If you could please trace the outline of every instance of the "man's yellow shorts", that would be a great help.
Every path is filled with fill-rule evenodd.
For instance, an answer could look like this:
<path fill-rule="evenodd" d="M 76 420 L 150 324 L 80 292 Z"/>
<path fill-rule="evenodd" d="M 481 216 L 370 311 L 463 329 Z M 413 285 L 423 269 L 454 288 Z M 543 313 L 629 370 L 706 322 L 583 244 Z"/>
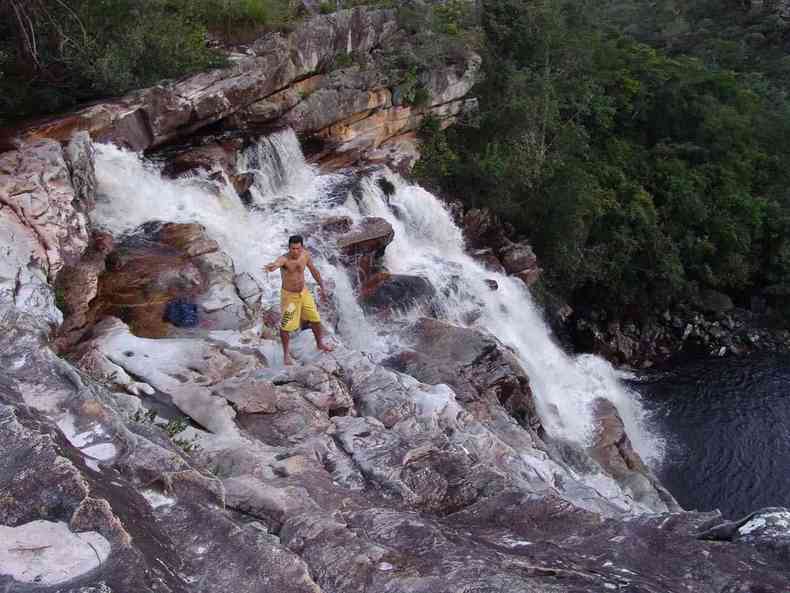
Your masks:
<path fill-rule="evenodd" d="M 300 329 L 302 319 L 309 322 L 320 322 L 320 317 L 314 300 L 307 288 L 304 288 L 301 293 L 291 292 L 285 290 L 281 290 L 281 310 L 282 314 L 281 323 L 281 330 L 291 332 Z"/>

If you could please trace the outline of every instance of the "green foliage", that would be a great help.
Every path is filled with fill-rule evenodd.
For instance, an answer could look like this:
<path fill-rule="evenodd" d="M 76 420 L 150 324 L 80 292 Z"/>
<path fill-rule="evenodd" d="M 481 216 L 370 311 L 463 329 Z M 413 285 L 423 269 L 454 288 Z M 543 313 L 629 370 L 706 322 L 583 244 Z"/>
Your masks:
<path fill-rule="evenodd" d="M 54 299 L 56 307 L 65 315 L 68 313 L 67 309 L 67 305 L 65 297 L 65 292 L 62 286 L 56 284 L 54 291 Z"/>
<path fill-rule="evenodd" d="M 342 69 L 347 68 L 353 65 L 355 61 L 355 57 L 353 53 L 349 53 L 339 52 L 334 57 L 332 61 L 331 69 Z"/>
<path fill-rule="evenodd" d="M 0 0 L 0 122 L 66 109 L 81 101 L 121 94 L 131 89 L 150 85 L 164 79 L 223 64 L 223 56 L 207 47 L 207 31 L 228 35 L 231 30 L 278 24 L 288 17 L 288 0 L 25 0 Z"/>
<path fill-rule="evenodd" d="M 467 0 L 448 0 L 445 2 L 434 6 L 432 12 L 432 23 L 433 29 L 437 32 L 459 37 L 462 31 L 471 29 L 476 26 L 476 19 L 474 11 L 474 3 Z"/>
<path fill-rule="evenodd" d="M 144 410 L 142 407 L 136 410 L 132 418 L 134 422 L 142 423 L 146 422 L 149 423 L 153 423 L 156 417 L 156 411 L 153 409 Z"/>
<path fill-rule="evenodd" d="M 566 4 L 553 0 L 487 0 L 483 12 L 485 82 L 477 89 L 481 107 L 479 127 L 454 127 L 442 132 L 434 122 L 423 127 L 423 157 L 415 169 L 417 175 L 466 200 L 470 206 L 488 206 L 530 238 L 555 289 L 617 309 L 630 304 L 656 306 L 685 297 L 702 287 L 714 287 L 738 295 L 768 284 L 790 286 L 790 199 L 786 162 L 790 156 L 790 110 L 784 97 L 764 76 L 712 67 L 696 56 L 671 55 L 600 26 L 600 15 L 584 4 Z"/>

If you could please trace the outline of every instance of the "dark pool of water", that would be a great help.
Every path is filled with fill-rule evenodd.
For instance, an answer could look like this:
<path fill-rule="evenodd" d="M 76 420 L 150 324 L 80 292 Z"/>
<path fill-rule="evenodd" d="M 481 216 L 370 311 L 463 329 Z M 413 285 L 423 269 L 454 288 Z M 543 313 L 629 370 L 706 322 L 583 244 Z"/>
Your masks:
<path fill-rule="evenodd" d="M 667 372 L 646 375 L 632 386 L 641 393 L 652 418 L 652 425 L 667 442 L 662 466 L 656 469 L 660 478 L 684 508 L 702 510 L 720 509 L 726 517 L 736 518 L 765 506 L 790 506 L 790 355 L 763 355 L 749 357 L 717 359 L 686 363 Z"/>

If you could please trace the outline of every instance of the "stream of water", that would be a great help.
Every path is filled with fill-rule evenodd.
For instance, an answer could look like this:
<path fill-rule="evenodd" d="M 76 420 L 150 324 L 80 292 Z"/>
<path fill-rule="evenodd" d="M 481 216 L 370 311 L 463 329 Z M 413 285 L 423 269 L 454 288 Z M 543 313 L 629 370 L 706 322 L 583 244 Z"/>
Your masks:
<path fill-rule="evenodd" d="M 408 183 L 385 168 L 365 173 L 355 191 L 337 192 L 349 182 L 348 175 L 320 173 L 306 164 L 294 132 L 286 130 L 262 139 L 244 152 L 239 168 L 255 174 L 251 204 L 245 205 L 229 184 L 217 185 L 202 177 L 174 180 L 163 178 L 157 169 L 136 155 L 111 146 L 97 146 L 98 203 L 93 222 L 118 236 L 130 233 L 149 220 L 202 223 L 234 261 L 237 272 L 250 272 L 264 288 L 264 299 L 268 305 L 278 305 L 279 274 L 267 275 L 261 267 L 284 252 L 289 234 L 302 233 L 322 273 L 332 280 L 334 303 L 339 315 L 336 337 L 349 346 L 382 358 L 404 347 L 398 328 L 426 312 L 422 310 L 409 311 L 389 321 L 366 316 L 358 303 L 351 274 L 333 256 L 335 240 L 318 232 L 320 221 L 332 216 L 349 216 L 356 224 L 366 216 L 384 217 L 395 229 L 395 240 L 386 249 L 385 264 L 392 273 L 421 276 L 433 283 L 437 296 L 430 311 L 453 323 L 478 328 L 494 335 L 516 353 L 529 374 L 542 422 L 551 435 L 586 444 L 594 431 L 589 407 L 596 398 L 606 398 L 615 404 L 637 451 L 648 460 L 660 460 L 662 444 L 644 425 L 645 415 L 637 394 L 622 383 L 616 371 L 602 359 L 592 356 L 569 356 L 556 344 L 522 281 L 487 270 L 464 252 L 462 233 L 440 201 L 422 188 Z M 387 197 L 377 178 L 386 177 L 396 190 Z M 484 280 L 495 279 L 499 289 L 493 291 Z"/>

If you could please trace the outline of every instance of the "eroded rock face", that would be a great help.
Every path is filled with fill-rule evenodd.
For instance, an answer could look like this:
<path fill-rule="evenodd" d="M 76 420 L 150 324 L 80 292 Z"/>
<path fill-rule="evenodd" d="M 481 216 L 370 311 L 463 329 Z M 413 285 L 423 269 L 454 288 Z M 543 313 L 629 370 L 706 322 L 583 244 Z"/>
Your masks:
<path fill-rule="evenodd" d="M 488 269 L 517 277 L 523 281 L 527 286 L 531 286 L 540 278 L 541 270 L 538 264 L 538 260 L 531 246 L 524 241 L 514 242 L 507 237 L 512 234 L 513 229 L 504 224 L 488 209 L 470 209 L 464 214 L 462 222 L 465 239 L 473 257 Z"/>
<path fill-rule="evenodd" d="M 446 384 L 452 387 L 458 399 L 474 412 L 476 402 L 503 405 L 505 409 L 535 436 L 542 432 L 527 374 L 513 355 L 493 338 L 473 329 L 457 327 L 435 319 L 423 318 L 418 321 L 410 331 L 414 350 L 389 359 L 388 364 L 400 371 L 405 372 L 428 384 Z"/>
<path fill-rule="evenodd" d="M 649 501 L 648 504 L 653 505 L 665 503 L 671 511 L 681 511 L 680 507 L 647 466 L 633 448 L 617 411 L 613 404 L 607 400 L 599 399 L 594 403 L 593 415 L 598 428 L 593 445 L 589 448 L 590 456 L 598 463 L 638 500 Z"/>
<path fill-rule="evenodd" d="M 23 583 L 41 586 L 58 584 L 71 592 L 80 586 L 112 591 L 185 592 L 191 590 L 194 582 L 200 581 L 202 591 L 224 591 L 230 582 L 237 591 L 321 591 L 309 575 L 304 562 L 283 548 L 264 526 L 240 522 L 225 507 L 221 484 L 188 467 L 181 459 L 181 452 L 164 438 L 161 446 L 125 428 L 111 405 L 111 395 L 86 385 L 91 395 L 65 384 L 72 394 L 69 405 L 82 401 L 70 418 L 82 425 L 91 417 L 77 410 L 104 410 L 100 421 L 124 447 L 120 461 L 106 461 L 121 471 L 108 476 L 100 468 L 92 469 L 89 454 L 77 449 L 86 435 L 65 427 L 62 434 L 45 416 L 21 410 L 8 402 L 36 396 L 0 391 L 0 416 L 3 428 L 0 432 L 4 452 L 0 505 L 3 538 L 0 547 L 1 584 L 9 590 L 25 590 Z M 152 447 L 161 450 L 160 467 L 153 483 L 138 483 L 135 469 L 147 463 Z M 5 347 L 2 355 L 13 354 Z"/>
<path fill-rule="evenodd" d="M 630 446 L 616 411 L 599 406 L 600 431 L 590 453 L 573 451 L 582 461 L 570 468 L 567 455 L 544 435 L 526 372 L 508 349 L 491 336 L 434 319 L 420 319 L 401 336 L 412 348 L 382 365 L 372 356 L 336 344 L 333 354 L 316 353 L 310 335 L 293 337 L 297 367 L 285 368 L 271 364 L 280 344 L 248 326 L 262 290 L 250 275 L 235 273 L 233 264 L 199 225 L 155 223 L 119 243 L 98 283 L 96 324 L 69 357 L 78 368 L 55 356 L 48 347 L 46 318 L 6 306 L 0 312 L 0 526 L 3 535 L 38 533 L 44 521 L 52 550 L 86 551 L 78 534 L 86 534 L 102 562 L 77 569 L 58 582 L 60 591 L 252 592 L 525 593 L 626 590 L 713 591 L 749 589 L 780 593 L 789 587 L 782 546 L 784 509 L 756 513 L 714 544 L 702 537 L 714 528 L 728 529 L 718 514 L 682 513 L 660 494 Z M 270 36 L 255 47 L 257 55 L 237 64 L 232 82 L 222 70 L 181 81 L 183 94 L 173 95 L 171 86 L 148 89 L 133 99 L 147 106 L 143 114 L 130 102 L 95 108 L 106 124 L 100 136 L 143 147 L 229 114 L 248 117 L 238 105 L 257 105 L 256 117 L 297 105 L 281 85 L 306 68 L 316 69 L 350 43 L 372 50 L 390 25 L 359 11 L 346 11 L 312 30 Z M 355 230 L 342 219 L 326 223 L 347 258 L 368 258 L 365 280 L 381 270 L 379 258 L 392 238 L 392 227 L 372 218 Z M 162 332 L 158 299 L 189 298 L 214 325 L 193 330 Z M 375 138 L 395 120 L 416 121 L 406 107 L 390 110 L 383 92 L 374 113 L 334 129 L 353 142 L 359 129 Z M 7 570 L 5 539 L 0 544 L 0 588 L 25 591 L 24 576 L 42 568 L 30 559 Z M 303 88 L 330 105 L 360 100 L 339 85 L 312 76 Z M 90 204 L 89 173 L 77 149 L 69 173 L 78 204 Z M 439 97 L 467 84 L 461 71 L 431 81 Z M 529 250 L 509 253 L 513 270 L 530 258 Z M 46 583 L 54 583 L 55 566 L 47 564 Z M 586 479 L 589 467 L 601 468 L 593 483 Z M 47 252 L 29 232 L 30 245 Z M 108 313 L 128 316 L 132 327 Z M 452 101 L 436 108 L 454 110 Z M 327 124 L 317 116 L 311 127 Z"/>
<path fill-rule="evenodd" d="M 59 323 L 62 317 L 55 305 L 55 299 L 48 285 L 64 265 L 78 259 L 88 243 L 88 230 L 83 210 L 92 203 L 91 167 L 78 154 L 80 149 L 72 144 L 77 192 L 72 184 L 71 173 L 60 144 L 51 140 L 36 140 L 23 144 L 18 150 L 0 154 L 0 251 L 0 302 L 44 316 L 53 324 Z"/>
<path fill-rule="evenodd" d="M 189 591 L 200 581 L 201 591 L 302 592 L 375 590 L 453 593 L 466 587 L 516 593 L 527 591 L 609 591 L 612 585 L 704 590 L 709 583 L 740 583 L 778 593 L 790 585 L 777 550 L 765 548 L 783 519 L 782 511 L 738 523 L 739 536 L 713 543 L 697 537 L 723 522 L 717 514 L 668 513 L 620 518 L 630 504 L 624 499 L 607 501 L 580 482 L 544 447 L 530 418 L 528 377 L 492 338 L 433 320 L 421 320 L 414 334 L 415 352 L 424 356 L 424 367 L 408 361 L 422 381 L 391 371 L 340 345 L 332 355 L 314 355 L 293 369 L 270 368 L 250 334 L 233 343 L 230 331 L 205 337 L 151 340 L 132 337 L 121 323 L 107 319 L 97 326 L 90 352 L 115 364 L 110 380 L 143 378 L 201 423 L 219 432 L 216 436 L 193 427 L 177 435 L 198 445 L 188 454 L 172 444 L 159 417 L 151 423 L 137 396 L 111 392 L 57 358 L 46 347 L 40 322 L 21 313 L 0 319 L 0 507 L 0 525 L 28 530 L 41 521 L 62 522 L 52 549 L 71 544 L 75 533 L 94 532 L 107 558 L 78 584 L 122 591 Z M 215 424 L 223 414 L 219 408 L 202 416 L 198 406 L 214 400 L 235 408 L 234 431 Z M 9 574 L 29 573 L 36 565 L 29 562 L 0 578 L 0 584 L 16 587 Z M 521 412 L 507 406 L 520 400 Z"/>
<path fill-rule="evenodd" d="M 399 29 L 395 11 L 358 8 L 307 18 L 292 33 L 269 33 L 256 41 L 247 55 L 233 54 L 230 68 L 201 73 L 173 83 L 158 85 L 110 102 L 92 105 L 75 113 L 21 132 L 21 137 L 47 137 L 65 142 L 76 131 L 86 131 L 95 140 L 112 143 L 138 151 L 152 149 L 220 121 L 225 129 L 248 130 L 263 126 L 290 125 L 300 132 L 321 138 L 328 149 L 313 156 L 326 167 L 337 168 L 363 160 L 378 162 L 387 161 L 408 169 L 415 160 L 417 141 L 414 133 L 428 113 L 448 125 L 476 104 L 464 98 L 476 81 L 481 58 L 469 50 L 443 66 L 437 66 L 420 82 L 429 100 L 421 107 L 393 104 L 392 95 L 407 73 L 387 65 L 383 47 L 409 46 L 411 37 Z M 173 173 L 217 166 L 228 173 L 224 146 L 217 144 L 179 155 L 169 169 Z M 352 66 L 339 69 L 333 63 L 338 59 L 355 62 Z"/>

